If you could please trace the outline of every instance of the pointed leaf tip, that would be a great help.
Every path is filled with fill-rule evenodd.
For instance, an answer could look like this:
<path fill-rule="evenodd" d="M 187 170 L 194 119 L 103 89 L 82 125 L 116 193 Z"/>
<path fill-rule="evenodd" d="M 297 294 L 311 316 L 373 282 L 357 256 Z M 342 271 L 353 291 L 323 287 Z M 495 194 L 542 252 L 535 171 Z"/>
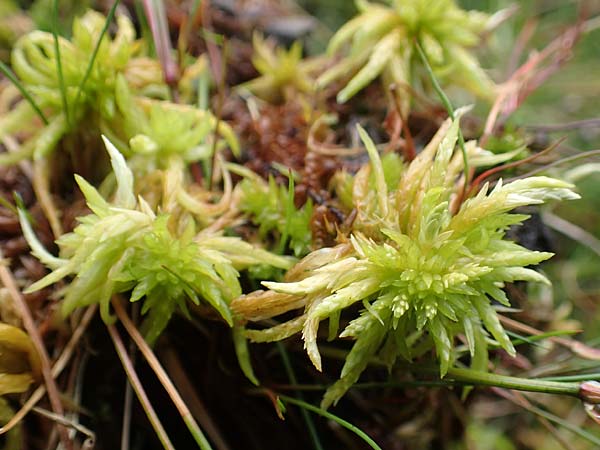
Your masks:
<path fill-rule="evenodd" d="M 115 205 L 131 209 L 135 207 L 136 203 L 136 199 L 133 188 L 134 184 L 133 174 L 128 166 L 124 157 L 105 135 L 102 136 L 103 141 L 111 159 L 111 163 L 116 179 L 118 187 L 115 196 Z"/>

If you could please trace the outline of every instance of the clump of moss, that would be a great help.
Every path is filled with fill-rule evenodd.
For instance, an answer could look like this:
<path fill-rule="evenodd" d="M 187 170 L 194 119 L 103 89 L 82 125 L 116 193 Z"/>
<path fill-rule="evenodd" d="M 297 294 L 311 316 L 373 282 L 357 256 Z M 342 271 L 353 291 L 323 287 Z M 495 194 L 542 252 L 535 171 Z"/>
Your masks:
<path fill-rule="evenodd" d="M 65 234 L 56 241 L 61 252 L 58 258 L 47 253 L 36 239 L 23 214 L 22 221 L 26 237 L 35 255 L 53 271 L 29 287 L 27 293 L 39 290 L 69 276 L 75 277 L 61 292 L 63 313 L 68 314 L 75 308 L 98 303 L 104 321 L 111 322 L 110 301 L 113 294 L 131 291 L 130 301 L 144 301 L 143 312 L 148 315 L 144 326 L 147 338 L 153 343 L 177 309 L 185 313 L 187 299 L 198 305 L 201 300 L 211 305 L 230 326 L 235 325 L 229 306 L 230 301 L 242 293 L 238 280 L 239 270 L 254 264 L 270 264 L 281 269 L 290 267 L 290 259 L 272 254 L 234 237 L 224 237 L 218 232 L 196 233 L 194 221 L 189 220 L 181 233 L 181 224 L 170 223 L 168 214 L 156 214 L 142 197 L 135 197 L 133 189 L 134 178 L 123 157 L 109 141 L 104 140 L 111 159 L 118 186 L 112 202 L 106 201 L 93 186 L 77 175 L 76 180 L 86 199 L 92 213 L 79 219 L 80 224 L 70 233 Z"/>
<path fill-rule="evenodd" d="M 480 42 L 480 38 L 490 22 L 490 16 L 480 12 L 461 10 L 453 0 L 416 0 L 412 1 L 392 0 L 389 6 L 363 1 L 355 2 L 360 14 L 338 30 L 329 43 L 328 52 L 332 54 L 343 53 L 342 59 L 319 77 L 318 84 L 324 86 L 351 73 L 356 73 L 337 95 L 337 101 L 343 104 L 381 74 L 387 84 L 396 83 L 399 87 L 408 86 L 414 89 L 427 80 L 415 46 L 420 44 L 432 65 L 434 72 L 443 82 L 457 84 L 483 98 L 493 98 L 495 94 L 495 85 L 482 69 L 477 59 L 468 51 Z M 348 49 L 344 51 L 344 44 L 349 44 Z"/>
<path fill-rule="evenodd" d="M 233 300 L 233 310 L 251 320 L 270 318 L 300 307 L 303 311 L 298 317 L 264 330 L 250 330 L 246 333 L 253 341 L 277 341 L 301 331 L 308 355 L 317 369 L 321 370 L 321 359 L 317 344 L 318 327 L 321 321 L 329 319 L 330 337 L 336 336 L 341 313 L 354 303 L 362 303 L 364 309 L 338 336 L 355 340 L 342 370 L 340 380 L 328 389 L 322 403 L 324 407 L 336 402 L 357 380 L 372 356 L 379 354 L 390 366 L 399 355 L 408 360 L 433 348 L 440 363 L 440 375 L 444 376 L 456 357 L 454 341 L 459 333 L 466 337 L 474 369 L 486 371 L 488 343 L 492 338 L 511 355 L 515 354 L 512 344 L 498 320 L 492 301 L 508 306 L 508 299 L 502 288 L 508 282 L 522 280 L 549 283 L 544 276 L 528 267 L 550 258 L 552 253 L 530 251 L 505 238 L 506 228 L 520 223 L 529 216 L 509 213 L 515 208 L 556 199 L 577 199 L 569 183 L 546 177 L 532 177 L 505 184 L 500 180 L 492 190 L 486 184 L 475 197 L 467 199 L 455 213 L 450 205 L 462 189 L 456 181 L 462 169 L 461 154 L 454 155 L 459 125 L 458 120 L 446 122 L 429 144 L 404 170 L 396 186 L 389 190 L 379 155 L 367 134 L 359 129 L 372 163 L 359 172 L 354 181 L 354 207 L 359 211 L 348 240 L 335 247 L 319 249 L 307 256 L 288 272 L 283 282 L 263 282 L 270 291 L 261 291 Z M 371 172 L 374 176 L 374 191 L 359 188 L 368 186 Z"/>

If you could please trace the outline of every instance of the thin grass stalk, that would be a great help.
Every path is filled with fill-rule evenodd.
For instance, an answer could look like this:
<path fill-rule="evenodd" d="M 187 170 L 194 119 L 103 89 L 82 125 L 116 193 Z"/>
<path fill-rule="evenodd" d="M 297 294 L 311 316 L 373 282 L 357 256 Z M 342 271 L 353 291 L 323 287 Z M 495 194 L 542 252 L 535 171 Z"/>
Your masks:
<path fill-rule="evenodd" d="M 319 437 L 316 427 L 311 417 L 306 409 L 302 408 L 301 413 L 306 424 L 315 449 L 318 450 L 324 450 L 324 448 Z M 277 348 L 280 354 L 290 382 L 294 385 L 298 384 L 289 356 L 285 347 L 281 342 L 277 342 Z M 299 400 L 304 401 L 303 396 L 299 390 L 295 393 Z"/>
<path fill-rule="evenodd" d="M 508 376 L 485 372 L 464 368 L 451 367 L 448 370 L 446 377 L 440 381 L 471 386 L 488 386 L 504 388 L 530 392 L 564 395 L 574 397 L 581 398 L 581 383 L 567 383 L 546 381 L 541 379 L 533 379 Z M 397 363 L 398 367 L 403 367 L 416 373 L 427 374 L 439 374 L 439 367 L 432 365 L 422 365 Z M 345 360 L 347 352 L 341 350 L 324 347 L 320 352 L 336 359 Z M 377 366 L 386 367 L 386 364 L 376 358 L 372 358 L 369 363 Z"/>
<path fill-rule="evenodd" d="M 191 412 L 198 418 L 200 424 L 216 450 L 231 450 L 225 439 L 217 426 L 213 421 L 206 407 L 196 391 L 196 388 L 186 373 L 179 357 L 172 348 L 166 348 L 161 353 L 161 358 L 167 370 L 172 376 L 172 380 L 186 400 Z"/>
<path fill-rule="evenodd" d="M 562 138 L 541 151 L 525 158 L 520 160 L 500 165 L 482 172 L 472 183 L 469 191 L 469 195 L 473 193 L 485 179 L 497 173 L 499 173 L 511 168 L 517 167 L 523 164 L 528 163 L 552 151 L 558 147 L 566 138 Z"/>
<path fill-rule="evenodd" d="M 596 372 L 592 373 L 589 373 L 574 375 L 543 377 L 537 378 L 537 379 L 546 381 L 565 382 L 575 382 L 579 381 L 583 382 L 588 381 L 600 381 L 600 372 Z"/>
<path fill-rule="evenodd" d="M 124 345 L 114 325 L 107 325 L 108 331 L 127 376 L 145 412 L 161 443 L 166 450 L 176 450 L 171 442 L 154 409 L 151 404 L 128 355 Z"/>
<path fill-rule="evenodd" d="M 195 0 L 191 7 L 189 11 L 188 15 L 180 28 L 179 32 L 179 36 L 177 45 L 180 71 L 183 66 L 183 62 L 189 39 L 194 25 L 197 19 L 201 2 L 200 0 Z"/>
<path fill-rule="evenodd" d="M 555 343 L 560 345 L 570 350 L 576 355 L 585 359 L 596 361 L 600 361 L 600 350 L 568 337 L 554 336 L 549 336 L 548 339 Z M 499 318 L 502 324 L 514 330 L 536 336 L 547 334 L 535 328 L 499 314 Z M 544 221 L 545 214 L 544 212 L 541 217 Z"/>
<path fill-rule="evenodd" d="M 91 430 L 83 425 L 47 410 L 36 406 L 32 411 L 66 427 L 68 427 L 86 436 L 88 441 L 90 439 L 93 444 L 96 439 L 95 433 Z"/>
<path fill-rule="evenodd" d="M 285 224 L 280 240 L 277 250 L 277 254 L 283 254 L 285 250 L 286 245 L 289 238 L 290 231 L 289 231 L 292 215 L 294 211 L 294 197 L 295 193 L 294 186 L 294 177 L 290 168 L 288 176 L 288 186 L 287 201 L 287 205 L 285 213 Z M 280 353 L 282 351 L 280 348 Z M 282 350 L 285 352 L 285 349 Z M 283 353 L 282 356 L 283 359 Z"/>
<path fill-rule="evenodd" d="M 48 172 L 49 166 L 46 157 L 33 160 L 33 176 L 31 180 L 37 198 L 41 208 L 49 223 L 55 239 L 57 239 L 63 234 L 63 230 L 58 211 L 56 207 L 53 199 L 50 193 L 50 184 Z"/>
<path fill-rule="evenodd" d="M 304 401 L 283 395 L 278 395 L 279 399 L 283 401 L 300 407 L 333 421 L 357 435 L 373 449 L 378 450 L 382 450 L 382 448 L 369 436 L 359 428 L 343 419 L 329 412 Z"/>
<path fill-rule="evenodd" d="M 19 91 L 23 97 L 30 105 L 41 119 L 46 126 L 50 123 L 39 106 L 28 92 L 25 87 L 7 65 L 0 60 L 0 71 Z"/>
<path fill-rule="evenodd" d="M 564 164 L 570 162 L 595 156 L 600 155 L 600 149 L 595 149 L 587 151 L 571 156 L 563 158 L 538 168 L 526 173 L 513 178 L 507 180 L 507 183 L 521 179 L 527 178 L 549 169 L 556 166 Z"/>
<path fill-rule="evenodd" d="M 131 384 L 128 379 L 125 382 L 125 389 L 123 411 L 121 438 L 121 450 L 130 450 L 130 437 L 133 400 L 133 390 Z M 136 359 L 135 351 L 136 351 L 135 343 L 130 339 L 128 343 L 128 353 L 133 364 L 135 365 Z M 133 312 L 133 320 L 137 324 L 139 315 L 139 305 L 134 305 Z"/>
<path fill-rule="evenodd" d="M 85 310 L 81 320 L 64 349 L 52 368 L 51 373 L 53 378 L 57 378 L 62 372 L 70 360 L 75 349 L 97 310 L 97 305 L 92 305 Z M 27 414 L 42 398 L 46 391 L 45 387 L 41 384 L 30 397 L 9 421 L 5 425 L 0 428 L 0 435 L 9 431 L 21 421 Z"/>
<path fill-rule="evenodd" d="M 63 107 L 67 123 L 70 128 L 71 124 L 70 114 L 68 106 L 66 91 L 63 74 L 58 32 L 58 23 L 59 11 L 58 0 L 54 0 L 53 7 L 53 20 L 52 33 L 54 40 L 54 45 L 56 60 L 57 72 Z"/>
<path fill-rule="evenodd" d="M 447 111 L 449 116 L 453 120 L 455 120 L 455 114 L 454 109 L 449 99 L 441 87 L 432 69 L 427 57 L 418 41 L 415 44 L 417 51 L 429 76 L 432 83 L 433 87 Z M 459 126 L 458 133 L 458 144 L 463 156 L 465 181 L 464 188 L 464 194 L 468 193 L 466 190 L 469 183 L 470 172 L 467 153 L 463 134 Z"/>
<path fill-rule="evenodd" d="M 490 373 L 477 371 L 472 369 L 458 368 L 448 368 L 447 376 L 448 378 L 468 384 L 487 386 L 491 386 L 529 392 L 537 392 L 541 393 L 565 395 L 579 398 L 581 384 L 577 383 L 556 382 L 534 379 L 521 378 Z"/>
<path fill-rule="evenodd" d="M 91 57 L 85 72 L 84 76 L 79 84 L 77 92 L 74 103 L 74 108 L 76 108 L 83 89 L 90 75 L 92 70 L 103 38 L 107 31 L 109 26 L 112 21 L 115 14 L 117 8 L 121 0 L 115 0 L 110 10 L 109 11 L 102 29 L 95 46 Z"/>
<path fill-rule="evenodd" d="M 514 338 L 513 345 L 515 346 L 527 343 L 527 344 L 539 346 L 543 348 L 545 347 L 537 342 L 540 341 L 550 340 L 551 338 L 558 337 L 580 333 L 580 331 L 574 330 L 559 330 L 548 332 L 542 333 L 538 335 L 528 336 L 527 337 L 517 333 L 512 332 L 507 329 L 507 333 L 509 336 Z"/>
<path fill-rule="evenodd" d="M 119 299 L 116 295 L 112 300 L 112 304 L 119 319 L 132 339 L 133 339 L 150 366 L 157 376 L 170 397 L 191 434 L 201 450 L 212 450 L 212 447 L 194 418 L 187 406 L 159 361 L 142 336 L 127 315 Z"/>
<path fill-rule="evenodd" d="M 556 428 L 547 418 L 537 415 L 536 416 L 537 421 L 551 433 L 553 438 L 566 450 L 575 450 L 570 444 L 559 432 Z M 498 388 L 494 388 L 495 393 L 507 399 L 517 405 L 526 408 L 535 406 L 521 393 L 513 391 L 509 391 Z"/>
<path fill-rule="evenodd" d="M 371 389 L 394 388 L 407 388 L 430 387 L 443 387 L 464 386 L 463 383 L 452 380 L 440 380 L 416 381 L 375 382 L 371 382 L 357 383 L 352 385 L 350 389 L 362 389 L 367 390 Z M 322 384 L 272 384 L 273 389 L 288 391 L 290 390 L 311 392 L 327 390 L 329 386 Z"/>
<path fill-rule="evenodd" d="M 52 410 L 56 414 L 60 416 L 64 416 L 64 410 L 60 398 L 59 390 L 53 377 L 51 371 L 50 359 L 46 351 L 43 341 L 31 314 L 29 308 L 17 286 L 16 282 L 12 273 L 7 266 L 5 260 L 0 265 L 0 281 L 7 289 L 22 320 L 25 329 L 31 339 L 40 359 L 42 374 L 46 387 Z M 73 442 L 69 439 L 67 430 L 63 425 L 57 424 L 58 430 L 62 444 L 66 450 L 73 450 Z M 4 259 L 1 249 L 0 250 L 0 260 Z"/>
<path fill-rule="evenodd" d="M 586 431 L 555 415 L 540 408 L 533 405 L 525 405 L 521 404 L 520 406 L 526 410 L 560 426 L 575 434 L 584 439 L 596 445 L 596 446 L 600 446 L 600 438 Z"/>
<path fill-rule="evenodd" d="M 135 10 L 135 14 L 138 20 L 140 29 L 141 41 L 144 42 L 148 49 L 148 55 L 153 57 L 157 55 L 156 49 L 153 42 L 152 35 L 146 14 L 145 15 L 144 7 L 141 0 L 135 0 L 134 4 Z"/>

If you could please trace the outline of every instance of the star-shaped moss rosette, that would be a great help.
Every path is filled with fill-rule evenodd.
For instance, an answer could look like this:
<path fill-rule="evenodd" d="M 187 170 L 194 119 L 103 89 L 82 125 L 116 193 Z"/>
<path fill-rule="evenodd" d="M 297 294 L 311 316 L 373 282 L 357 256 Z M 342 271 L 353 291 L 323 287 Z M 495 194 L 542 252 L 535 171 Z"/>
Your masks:
<path fill-rule="evenodd" d="M 102 122 L 102 130 L 127 158 L 127 163 L 134 174 L 136 182 L 136 192 L 141 193 L 154 210 L 160 203 L 163 212 L 178 215 L 181 210 L 191 213 L 204 225 L 230 208 L 233 185 L 228 172 L 224 169 L 219 153 L 226 144 L 237 157 L 240 151 L 239 144 L 234 132 L 228 124 L 218 121 L 211 112 L 188 105 L 134 96 L 123 76 L 118 76 L 115 89 L 117 109 L 114 120 Z M 188 169 L 189 164 L 197 162 L 212 163 L 213 158 L 218 163 L 213 169 L 222 174 L 225 194 L 209 191 L 193 181 Z M 212 202 L 220 196 L 218 204 Z"/>
<path fill-rule="evenodd" d="M 279 103 L 286 99 L 299 94 L 313 94 L 315 89 L 314 76 L 324 62 L 322 58 L 302 59 L 302 45 L 297 41 L 293 43 L 289 49 L 274 45 L 256 33 L 253 37 L 254 54 L 252 61 L 260 76 L 238 86 L 238 90 L 248 90 L 258 97 L 271 103 Z"/>
<path fill-rule="evenodd" d="M 163 330 L 173 313 L 178 309 L 186 313 L 186 301 L 191 300 L 195 305 L 204 302 L 212 306 L 229 326 L 234 326 L 234 319 L 229 307 L 230 301 L 241 294 L 238 270 L 256 264 L 266 264 L 285 269 L 290 266 L 292 259 L 274 255 L 234 237 L 225 237 L 217 232 L 196 232 L 192 221 L 176 226 L 170 222 L 170 215 L 156 214 L 141 197 L 136 199 L 133 190 L 133 176 L 123 157 L 111 143 L 105 139 L 118 185 L 113 202 L 107 202 L 96 189 L 77 175 L 76 179 L 93 213 L 79 218 L 80 224 L 71 232 L 60 237 L 57 241 L 60 252 L 59 258 L 49 254 L 37 240 L 26 220 L 24 212 L 20 212 L 24 233 L 33 253 L 53 271 L 29 287 L 26 292 L 32 292 L 51 285 L 66 277 L 74 277 L 59 293 L 62 299 L 62 311 L 66 315 L 76 308 L 99 303 L 102 317 L 106 322 L 111 322 L 110 301 L 113 294 L 131 291 L 131 302 L 144 300 L 142 311 L 147 316 L 143 325 L 147 339 L 152 343 Z"/>
<path fill-rule="evenodd" d="M 273 177 L 269 178 L 268 183 L 256 174 L 250 172 L 248 176 L 237 185 L 240 195 L 238 209 L 244 214 L 258 227 L 258 235 L 263 241 L 268 237 L 274 238 L 278 252 L 283 253 L 287 244 L 297 258 L 304 256 L 309 252 L 312 240 L 310 224 L 313 209 L 312 202 L 309 198 L 305 204 L 298 208 L 294 205 L 294 197 L 293 180 L 288 186 L 278 185 Z"/>
<path fill-rule="evenodd" d="M 212 112 L 187 105 L 134 96 L 124 76 L 119 75 L 116 81 L 115 96 L 117 111 L 114 120 L 105 122 L 104 129 L 111 134 L 118 142 L 122 143 L 131 164 L 131 157 L 138 157 L 144 166 L 152 169 L 168 167 L 170 159 L 174 157 L 185 163 L 195 162 L 212 157 L 214 130 L 218 130 L 218 136 L 224 139 L 236 157 L 240 152 L 239 143 L 231 127 L 225 122 L 219 122 Z M 217 150 L 222 146 L 222 142 L 217 142 Z"/>
<path fill-rule="evenodd" d="M 377 150 L 364 130 L 359 130 L 372 161 L 355 176 L 352 196 L 357 213 L 353 229 L 346 242 L 312 252 L 288 271 L 283 282 L 262 282 L 270 290 L 256 292 L 232 301 L 232 310 L 251 321 L 269 319 L 296 309 L 303 311 L 296 318 L 263 330 L 250 329 L 246 332 L 251 341 L 261 342 L 281 340 L 301 331 L 308 355 L 317 369 L 321 370 L 321 359 L 317 344 L 317 336 L 320 322 L 328 318 L 330 339 L 336 338 L 341 313 L 355 303 L 362 303 L 364 309 L 338 336 L 356 341 L 348 354 L 339 380 L 327 390 L 322 403 L 324 408 L 336 402 L 358 379 L 372 357 L 378 355 L 391 366 L 399 355 L 408 360 L 434 349 L 440 364 L 440 373 L 443 377 L 456 358 L 455 343 L 456 335 L 465 335 L 473 369 L 487 371 L 488 345 L 493 340 L 513 356 L 515 351 L 497 316 L 493 301 L 508 306 L 509 302 L 503 290 L 505 283 L 520 280 L 549 283 L 543 275 L 528 267 L 551 257 L 551 253 L 531 251 L 505 239 L 506 228 L 520 223 L 529 216 L 509 212 L 520 206 L 540 204 L 548 200 L 578 199 L 569 183 L 546 177 L 532 177 L 504 184 L 499 180 L 492 190 L 487 184 L 473 197 L 468 199 L 453 213 L 455 199 L 462 190 L 458 182 L 462 169 L 462 153 L 454 151 L 457 140 L 458 121 L 447 121 L 425 149 L 404 169 L 395 187 L 390 190 Z M 475 143 L 468 143 L 469 153 L 477 155 Z M 374 189 L 367 189 L 372 172 Z"/>
<path fill-rule="evenodd" d="M 394 83 L 400 87 L 407 86 L 413 89 L 417 88 L 422 79 L 428 79 L 416 50 L 416 44 L 420 42 L 437 78 L 443 83 L 458 85 L 480 97 L 489 99 L 494 97 L 495 86 L 469 50 L 480 42 L 480 37 L 490 22 L 490 16 L 480 12 L 461 10 L 453 0 L 390 0 L 389 6 L 358 0 L 356 4 L 360 14 L 344 25 L 332 38 L 328 47 L 328 54 L 344 53 L 342 59 L 319 77 L 316 84 L 325 86 L 350 74 L 355 74 L 337 95 L 337 101 L 343 104 L 377 77 L 382 76 L 386 85 Z"/>

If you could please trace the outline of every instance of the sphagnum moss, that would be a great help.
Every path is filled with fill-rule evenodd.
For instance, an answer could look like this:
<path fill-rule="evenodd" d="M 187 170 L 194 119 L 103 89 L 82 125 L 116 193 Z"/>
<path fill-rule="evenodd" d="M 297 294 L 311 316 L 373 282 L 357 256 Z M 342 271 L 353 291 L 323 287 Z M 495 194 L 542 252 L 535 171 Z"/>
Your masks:
<path fill-rule="evenodd" d="M 317 81 L 317 85 L 324 86 L 344 77 L 349 73 L 356 73 L 337 95 L 338 103 L 346 102 L 376 78 L 382 76 L 386 84 L 395 83 L 400 86 L 419 87 L 422 68 L 418 63 L 415 44 L 420 42 L 438 77 L 448 83 L 457 84 L 480 97 L 489 99 L 494 97 L 495 85 L 469 50 L 479 43 L 484 32 L 493 21 L 490 16 L 478 11 L 466 11 L 459 8 L 454 0 L 415 0 L 411 1 L 389 0 L 389 6 L 360 0 L 355 2 L 360 14 L 340 28 L 329 42 L 328 50 L 329 54 L 344 53 L 343 58 L 320 76 Z M 407 96 L 402 96 L 403 109 L 408 112 Z M 347 43 L 349 49 L 343 49 Z"/>
<path fill-rule="evenodd" d="M 153 342 L 163 330 L 173 313 L 178 309 L 186 312 L 186 299 L 196 304 L 203 301 L 211 305 L 230 326 L 234 326 L 234 319 L 229 307 L 230 301 L 241 294 L 238 270 L 254 264 L 268 264 L 284 269 L 290 266 L 291 258 L 274 255 L 234 237 L 226 237 L 217 232 L 197 234 L 192 221 L 180 235 L 172 231 L 168 214 L 156 214 L 142 197 L 136 198 L 133 191 L 133 175 L 123 157 L 111 143 L 105 139 L 118 185 L 112 202 L 106 201 L 94 187 L 77 175 L 76 179 L 93 213 L 79 218 L 80 224 L 71 232 L 60 237 L 57 241 L 60 251 L 58 258 L 48 253 L 36 239 L 22 212 L 21 217 L 25 235 L 35 255 L 53 271 L 29 287 L 27 293 L 39 290 L 69 276 L 75 277 L 61 292 L 63 313 L 68 314 L 75 308 L 97 303 L 105 322 L 111 322 L 110 299 L 116 293 L 131 291 L 130 301 L 144 300 L 142 311 L 147 317 L 143 325 L 147 339 Z"/>
<path fill-rule="evenodd" d="M 399 355 L 408 360 L 429 348 L 435 349 L 440 366 L 440 375 L 444 377 L 455 358 L 454 340 L 459 333 L 466 336 L 473 369 L 487 371 L 488 343 L 492 338 L 512 356 L 516 352 L 499 321 L 493 302 L 509 306 L 509 301 L 503 289 L 506 283 L 520 280 L 549 283 L 543 275 L 528 267 L 550 258 L 552 253 L 532 251 L 504 238 L 507 228 L 522 223 L 528 216 L 509 212 L 520 206 L 540 204 L 548 200 L 578 199 L 569 183 L 546 177 L 533 177 L 505 184 L 500 179 L 492 190 L 486 184 L 474 198 L 467 199 L 454 214 L 450 205 L 459 193 L 460 158 L 453 157 L 459 125 L 457 120 L 447 122 L 420 155 L 406 167 L 396 187 L 388 190 L 380 158 L 367 133 L 360 131 L 372 163 L 360 174 L 368 180 L 368 172 L 374 172 L 375 191 L 356 190 L 372 197 L 369 203 L 355 197 L 353 201 L 358 213 L 352 232 L 346 241 L 333 248 L 324 248 L 311 253 L 290 270 L 283 282 L 263 282 L 268 289 L 233 300 L 233 310 L 251 320 L 268 318 L 302 307 L 303 313 L 294 319 L 264 330 L 247 330 L 248 337 L 255 341 L 276 341 L 301 332 L 308 355 L 317 369 L 321 370 L 321 359 L 317 344 L 317 334 L 320 322 L 329 318 L 330 336 L 335 336 L 341 312 L 355 303 L 362 303 L 364 309 L 338 336 L 355 340 L 354 346 L 347 356 L 340 378 L 326 393 L 323 400 L 324 408 L 336 402 L 356 382 L 371 358 L 377 354 L 391 366 Z"/>

